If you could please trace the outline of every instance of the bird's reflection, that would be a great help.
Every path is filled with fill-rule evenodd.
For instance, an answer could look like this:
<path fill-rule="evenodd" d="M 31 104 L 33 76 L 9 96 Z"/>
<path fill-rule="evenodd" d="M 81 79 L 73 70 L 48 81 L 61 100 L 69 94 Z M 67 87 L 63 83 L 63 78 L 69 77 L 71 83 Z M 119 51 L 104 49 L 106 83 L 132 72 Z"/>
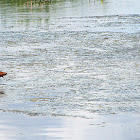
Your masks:
<path fill-rule="evenodd" d="M 0 95 L 2 94 L 6 94 L 5 93 L 4 91 L 0 91 Z"/>

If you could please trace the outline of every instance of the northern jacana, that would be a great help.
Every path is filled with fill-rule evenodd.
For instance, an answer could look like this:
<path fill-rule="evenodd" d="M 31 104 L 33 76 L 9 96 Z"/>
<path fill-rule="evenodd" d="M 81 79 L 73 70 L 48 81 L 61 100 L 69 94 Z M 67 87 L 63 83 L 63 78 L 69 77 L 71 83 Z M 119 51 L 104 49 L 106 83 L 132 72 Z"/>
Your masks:
<path fill-rule="evenodd" d="M 8 73 L 4 72 L 0 72 L 0 77 L 2 77 L 6 75 Z"/>

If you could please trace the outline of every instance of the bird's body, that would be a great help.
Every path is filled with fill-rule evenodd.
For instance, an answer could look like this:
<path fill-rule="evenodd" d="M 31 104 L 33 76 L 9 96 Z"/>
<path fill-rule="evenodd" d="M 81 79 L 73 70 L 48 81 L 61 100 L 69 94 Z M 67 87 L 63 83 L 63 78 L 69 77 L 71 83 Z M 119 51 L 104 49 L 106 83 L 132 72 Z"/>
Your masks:
<path fill-rule="evenodd" d="M 6 75 L 8 73 L 4 72 L 0 72 L 0 77 L 2 77 Z"/>

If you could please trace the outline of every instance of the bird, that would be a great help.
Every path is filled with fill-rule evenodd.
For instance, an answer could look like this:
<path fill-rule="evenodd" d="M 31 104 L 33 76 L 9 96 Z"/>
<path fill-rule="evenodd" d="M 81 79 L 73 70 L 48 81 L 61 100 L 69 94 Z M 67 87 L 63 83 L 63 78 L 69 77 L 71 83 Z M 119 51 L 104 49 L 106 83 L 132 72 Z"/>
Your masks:
<path fill-rule="evenodd" d="M 8 74 L 5 72 L 0 72 L 0 77 L 2 77 Z"/>

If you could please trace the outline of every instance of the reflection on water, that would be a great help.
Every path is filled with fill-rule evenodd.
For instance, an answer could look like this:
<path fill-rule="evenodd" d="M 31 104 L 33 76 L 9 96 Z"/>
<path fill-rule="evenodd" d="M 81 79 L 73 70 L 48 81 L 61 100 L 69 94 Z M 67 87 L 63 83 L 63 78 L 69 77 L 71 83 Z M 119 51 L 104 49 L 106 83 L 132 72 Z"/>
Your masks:
<path fill-rule="evenodd" d="M 87 1 L 80 2 L 78 1 L 61 1 L 49 3 L 48 2 L 30 1 L 12 1 L 10 2 L 2 0 L 0 3 L 0 45 L 1 49 L 0 60 L 0 66 L 2 70 L 7 72 L 8 74 L 4 79 L 0 79 L 2 83 L 6 83 L 6 85 L 0 85 L 0 90 L 4 90 L 7 96 L 0 98 L 0 110 L 4 111 L 24 113 L 33 116 L 40 115 L 63 116 L 72 116 L 77 117 L 92 118 L 94 113 L 101 114 L 114 114 L 124 112 L 135 112 L 139 113 L 139 108 L 140 98 L 139 94 L 140 90 L 140 85 L 139 81 L 140 77 L 140 51 L 139 47 L 140 43 L 139 39 L 140 37 L 140 23 L 139 25 L 140 16 L 137 12 L 137 5 L 136 0 L 134 2 L 136 6 L 134 12 L 130 13 L 124 9 L 126 15 L 122 15 L 123 13 L 114 16 L 114 11 L 110 5 L 112 2 L 105 0 L 101 5 L 101 1 L 90 1 L 90 5 Z M 124 0 L 123 0 L 122 4 L 127 2 Z M 129 5 L 127 9 L 131 9 Z M 131 2 L 128 0 L 128 5 Z M 107 13 L 111 10 L 110 14 Z"/>
<path fill-rule="evenodd" d="M 0 91 L 0 94 L 5 94 L 4 91 Z"/>
<path fill-rule="evenodd" d="M 9 140 L 14 139 L 21 140 L 28 139 L 32 140 L 37 139 L 46 139 L 53 140 L 57 139 L 68 140 L 84 140 L 88 139 L 91 140 L 95 139 L 100 140 L 104 139 L 106 140 L 110 139 L 119 140 L 133 140 L 134 138 L 139 139 L 140 133 L 138 121 L 139 121 L 139 116 L 123 115 L 108 115 L 104 117 L 96 115 L 95 114 L 94 119 L 89 120 L 91 119 L 84 120 L 86 119 L 76 118 L 48 117 L 29 117 L 22 115 L 18 115 L 11 113 L 1 113 L 0 118 L 0 131 L 1 133 L 0 138 L 4 140 Z"/>

